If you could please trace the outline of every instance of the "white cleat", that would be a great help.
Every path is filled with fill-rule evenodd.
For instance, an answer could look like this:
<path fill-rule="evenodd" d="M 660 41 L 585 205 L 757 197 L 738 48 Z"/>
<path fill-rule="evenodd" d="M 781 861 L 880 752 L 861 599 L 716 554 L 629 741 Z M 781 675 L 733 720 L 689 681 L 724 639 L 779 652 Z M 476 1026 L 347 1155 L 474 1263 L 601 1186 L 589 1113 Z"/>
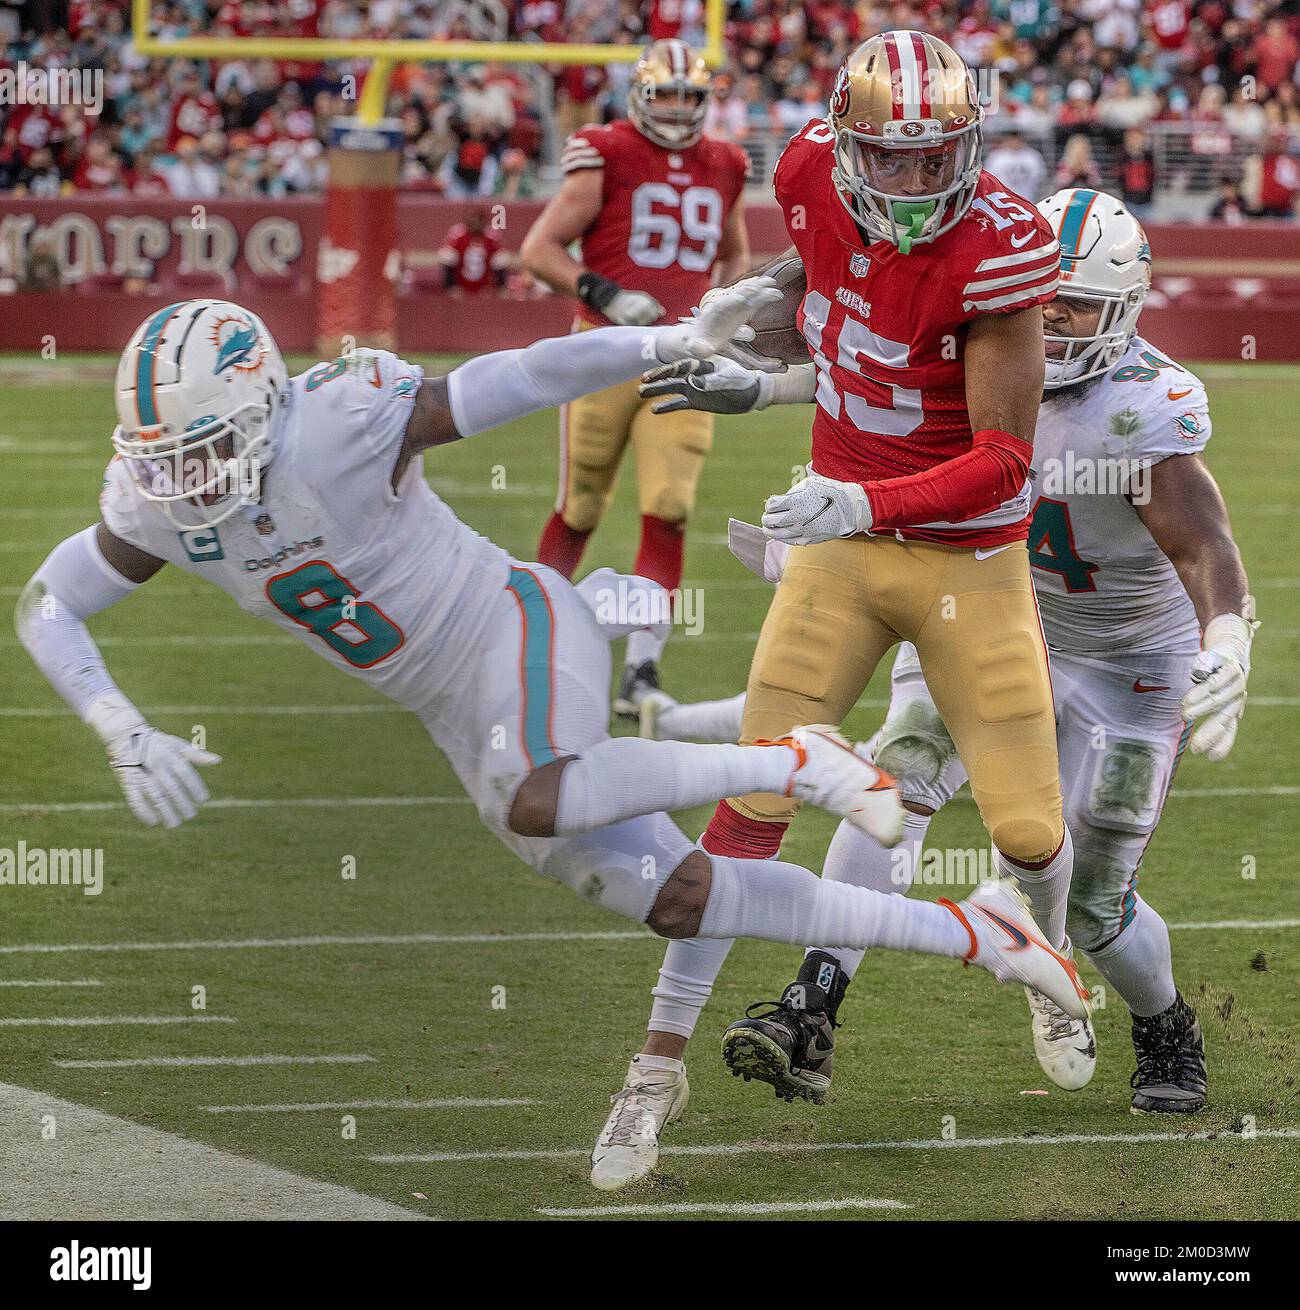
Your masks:
<path fill-rule="evenodd" d="M 1025 993 L 1031 1015 L 1031 1024 L 1035 1054 L 1041 1068 L 1054 1084 L 1065 1090 L 1078 1090 L 1090 1083 L 1096 1068 L 1096 1038 L 1089 1020 L 1073 1018 L 1040 992 L 1027 986 Z M 1072 949 L 1068 939 L 1061 955 L 1068 959 L 1072 959 Z"/>
<path fill-rule="evenodd" d="M 660 1136 L 664 1127 L 680 1119 L 688 1103 L 689 1089 L 684 1063 L 673 1072 L 643 1068 L 634 1056 L 624 1087 L 611 1098 L 612 1110 L 598 1138 L 592 1154 L 591 1182 L 599 1190 L 616 1190 L 648 1175 L 658 1163 Z"/>
<path fill-rule="evenodd" d="M 773 744 L 790 746 L 800 757 L 786 793 L 814 804 L 846 820 L 885 847 L 892 847 L 901 839 L 905 814 L 894 778 L 865 759 L 865 747 L 854 748 L 846 738 L 827 724 L 796 727 L 790 735 Z"/>
<path fill-rule="evenodd" d="M 659 718 L 663 711 L 674 707 L 678 704 L 671 696 L 661 691 L 650 691 L 643 696 L 639 703 L 639 737 L 656 741 L 664 739 L 659 735 Z"/>
<path fill-rule="evenodd" d="M 955 914 L 970 935 L 971 948 L 964 961 L 981 965 L 1001 981 L 1015 980 L 1040 993 L 1072 1019 L 1086 1020 L 1090 1012 L 1089 993 L 1080 982 L 1073 962 L 1053 949 L 1044 939 L 1013 879 L 1001 879 L 984 883 L 958 906 L 945 899 L 938 901 Z"/>

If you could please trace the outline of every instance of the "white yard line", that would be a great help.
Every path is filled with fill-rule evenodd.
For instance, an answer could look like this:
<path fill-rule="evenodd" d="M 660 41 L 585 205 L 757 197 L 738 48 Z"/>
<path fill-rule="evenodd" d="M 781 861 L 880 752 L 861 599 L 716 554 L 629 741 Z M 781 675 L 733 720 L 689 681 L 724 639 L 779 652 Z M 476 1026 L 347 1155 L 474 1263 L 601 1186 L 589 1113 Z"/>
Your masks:
<path fill-rule="evenodd" d="M 234 1017 L 198 1014 L 175 1016 L 127 1015 L 119 1016 L 0 1017 L 0 1027 L 67 1026 L 116 1026 L 120 1025 L 157 1026 L 191 1023 L 217 1023 L 232 1024 L 238 1021 Z"/>
<path fill-rule="evenodd" d="M 163 715 L 237 715 L 263 717 L 309 715 L 313 716 L 389 714 L 411 714 L 405 707 L 392 703 L 370 704 L 264 705 L 212 704 L 190 705 L 169 705 L 140 707 L 141 713 L 148 717 Z M 0 706 L 0 718 L 35 719 L 74 719 L 75 715 L 67 707 L 43 707 L 35 708 Z"/>
<path fill-rule="evenodd" d="M 374 1063 L 374 1057 L 367 1054 L 333 1054 L 307 1055 L 264 1054 L 244 1056 L 180 1056 L 125 1058 L 112 1059 L 52 1060 L 56 1067 L 70 1069 L 138 1068 L 242 1067 L 270 1065 L 298 1065 Z"/>
<path fill-rule="evenodd" d="M 483 1098 L 456 1097 L 432 1099 L 381 1099 L 304 1103 L 278 1103 L 231 1105 L 210 1105 L 201 1107 L 206 1113 L 215 1114 L 301 1113 L 306 1112 L 391 1109 L 402 1110 L 500 1108 L 537 1105 L 538 1101 L 527 1098 Z"/>
<path fill-rule="evenodd" d="M 215 798 L 205 802 L 204 808 L 210 810 L 306 808 L 364 808 L 444 806 L 466 806 L 472 804 L 467 796 L 461 795 L 304 797 L 282 798 Z M 124 801 L 92 801 L 54 802 L 30 800 L 25 802 L 0 802 L 0 814 L 25 813 L 91 813 L 124 810 Z M 1173 788 L 1168 798 L 1257 797 L 1287 797 L 1300 795 L 1300 785 L 1277 785 L 1259 787 Z M 965 792 L 954 799 L 960 803 L 973 804 L 973 800 Z"/>
<path fill-rule="evenodd" d="M 1248 1143 L 1253 1140 L 1234 1133 L 1202 1133 L 1082 1134 L 993 1137 L 949 1140 L 937 1139 L 856 1142 L 798 1143 L 749 1142 L 688 1146 L 663 1146 L 660 1155 L 717 1157 L 759 1154 L 790 1154 L 887 1150 L 956 1150 L 1056 1146 L 1163 1143 L 1182 1141 L 1204 1141 Z M 374 1164 L 453 1163 L 495 1161 L 554 1161 L 590 1157 L 590 1147 L 531 1151 L 521 1150 L 446 1152 L 372 1155 L 365 1157 Z M 1257 1129 L 1254 1139 L 1300 1139 L 1300 1129 Z"/>
<path fill-rule="evenodd" d="M 102 981 L 97 979 L 63 980 L 49 979 L 36 979 L 28 980 L 0 979 L 0 987 L 27 988 L 95 987 L 103 986 Z"/>
<path fill-rule="evenodd" d="M 535 1212 L 549 1217 L 581 1219 L 602 1217 L 710 1214 L 737 1216 L 758 1216 L 788 1213 L 883 1209 L 894 1210 L 910 1209 L 908 1205 L 897 1200 L 868 1198 L 844 1198 L 818 1201 L 734 1202 L 687 1202 L 649 1203 L 569 1208 L 538 1207 Z"/>
<path fill-rule="evenodd" d="M 323 797 L 301 798 L 215 798 L 203 803 L 206 810 L 275 809 L 288 807 L 319 808 L 456 806 L 471 805 L 469 798 L 463 794 L 439 796 Z M 36 811 L 55 813 L 106 812 L 125 808 L 123 801 L 93 801 L 89 802 L 13 802 L 0 804 L 0 813 L 14 813 Z"/>
<path fill-rule="evenodd" d="M 124 941 L 89 943 L 29 943 L 0 945 L 0 955 L 213 951 L 320 948 L 359 946 L 490 945 L 590 941 L 651 943 L 660 940 L 647 930 L 580 931 L 576 930 L 508 933 L 422 933 L 391 935 L 371 934 L 348 936 L 319 935 L 281 938 L 219 939 L 172 941 Z M 1300 918 L 1284 918 L 1268 920 L 1229 920 L 1167 924 L 1170 931 L 1253 930 L 1286 930 L 1300 927 Z"/>
<path fill-rule="evenodd" d="M 67 944 L 0 944 L 0 955 L 27 954 L 100 953 L 166 951 L 281 949 L 347 946 L 377 946 L 513 944 L 533 942 L 610 941 L 629 940 L 651 941 L 658 940 L 647 930 L 611 930 L 607 931 L 546 931 L 501 934 L 483 933 L 444 934 L 424 933 L 394 935 L 366 934 L 347 936 L 327 936 L 321 935 L 281 938 L 218 939 L 162 942 L 140 941 Z"/>
<path fill-rule="evenodd" d="M 310 1178 L 24 1087 L 0 1083 L 0 1220 L 88 1221 L 103 1220 L 415 1220 L 424 1217 L 378 1198 L 316 1178 Z M 52 1123 L 56 1130 L 52 1138 L 42 1132 Z"/>

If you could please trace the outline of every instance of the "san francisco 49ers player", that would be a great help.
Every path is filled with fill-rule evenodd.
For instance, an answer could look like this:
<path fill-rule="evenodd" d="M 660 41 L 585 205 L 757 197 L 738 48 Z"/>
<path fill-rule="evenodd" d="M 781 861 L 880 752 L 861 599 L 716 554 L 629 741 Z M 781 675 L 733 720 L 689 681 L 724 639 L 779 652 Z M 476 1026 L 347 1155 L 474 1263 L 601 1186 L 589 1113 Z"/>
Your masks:
<path fill-rule="evenodd" d="M 680 39 L 664 39 L 649 46 L 633 69 L 626 120 L 582 129 L 569 140 L 563 152 L 564 183 L 526 237 L 521 251 L 525 267 L 554 288 L 580 300 L 578 331 L 605 323 L 636 325 L 672 322 L 695 306 L 709 289 L 715 266 L 724 284 L 743 274 L 749 258 L 742 195 L 749 163 L 739 147 L 703 136 L 702 127 L 711 78 L 702 58 Z M 571 577 L 610 500 L 620 464 L 629 445 L 635 450 L 641 534 L 633 571 L 675 591 L 682 577 L 684 536 L 703 462 L 713 440 L 713 415 L 692 411 L 654 416 L 633 381 L 565 405 L 560 414 L 561 455 L 557 503 L 538 546 L 538 559 Z M 657 663 L 664 639 L 645 629 L 629 637 L 625 670 L 614 709 L 632 715 L 641 694 L 659 685 Z M 568 252 L 580 240 L 580 261 Z"/>
<path fill-rule="evenodd" d="M 1057 293 L 1058 239 L 1038 210 L 981 170 L 981 109 L 968 68 L 946 44 L 928 34 L 893 30 L 861 44 L 839 71 L 827 116 L 793 138 L 775 169 L 775 191 L 808 283 L 798 316 L 812 362 L 766 376 L 745 409 L 794 398 L 816 401 L 810 471 L 792 490 L 769 498 L 761 521 L 769 538 L 793 546 L 752 660 L 740 740 L 772 739 L 809 718 L 839 724 L 858 699 L 883 655 L 900 641 L 912 641 L 967 773 L 1000 870 L 1018 877 L 1047 940 L 1063 954 L 1072 851 L 1063 815 L 1047 658 L 1030 579 L 1027 548 L 1030 458 L 1045 369 L 1042 308 Z M 714 975 L 719 943 L 673 943 L 660 974 L 647 1042 L 633 1064 L 593 1158 L 593 1181 L 608 1188 L 626 1181 L 629 1165 L 617 1141 L 641 1085 L 681 1083 L 666 1105 L 685 1101 L 683 1026 L 674 1022 L 674 1007 L 690 1007 Z M 774 857 L 798 804 L 775 794 L 753 794 L 721 803 L 701 841 L 704 849 L 757 858 Z M 704 404 L 734 363 L 711 359 L 682 368 L 699 402 L 679 394 L 661 404 Z"/>
<path fill-rule="evenodd" d="M 1185 747 L 1216 762 L 1230 753 L 1245 706 L 1255 623 L 1246 577 L 1221 494 L 1202 456 L 1212 430 L 1201 381 L 1136 333 L 1151 277 L 1150 249 L 1141 224 L 1117 198 L 1087 189 L 1065 189 L 1038 206 L 1061 240 L 1061 288 L 1045 309 L 1047 371 L 1034 454 L 1037 493 L 1028 541 L 1045 634 L 1051 653 L 1065 809 L 1076 849 L 1067 920 L 1070 936 L 1130 1008 L 1136 1061 L 1131 1108 L 1136 1113 L 1195 1113 L 1207 1103 L 1206 1059 L 1198 1018 L 1175 984 L 1167 924 L 1137 888 L 1142 863 Z M 897 777 L 908 813 L 904 843 L 889 851 L 841 826 L 828 850 L 822 876 L 902 894 L 911 886 L 930 819 L 964 785 L 965 772 L 925 683 L 915 647 L 903 644 L 893 665 L 889 714 L 868 748 L 875 763 Z M 839 1008 L 862 955 L 811 948 L 780 1001 L 751 1007 L 726 1044 L 746 1043 L 779 1096 L 821 1102 L 829 1089 Z M 1097 1048 L 1090 1026 L 1031 996 L 1033 1045 L 1041 1067 L 1058 1087 L 1076 1091 L 1092 1080 Z M 641 703 L 642 734 L 659 739 L 737 740 L 745 697 L 683 706 L 659 692 Z M 744 563 L 775 583 L 790 547 L 763 539 L 750 525 L 732 524 L 733 546 Z M 654 1141 L 644 1140 L 622 1162 L 629 1175 L 636 1154 L 653 1166 Z M 688 1031 L 687 1009 L 679 1004 L 672 1019 Z"/>

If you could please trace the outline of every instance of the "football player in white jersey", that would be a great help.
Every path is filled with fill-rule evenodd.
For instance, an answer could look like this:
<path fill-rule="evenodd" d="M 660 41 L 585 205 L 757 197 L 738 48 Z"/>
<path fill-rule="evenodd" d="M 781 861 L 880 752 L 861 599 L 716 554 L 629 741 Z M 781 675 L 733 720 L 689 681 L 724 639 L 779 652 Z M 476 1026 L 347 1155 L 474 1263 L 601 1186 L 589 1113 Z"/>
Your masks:
<path fill-rule="evenodd" d="M 1134 1112 L 1192 1113 L 1204 1107 L 1207 1089 L 1203 1042 L 1196 1015 L 1174 986 L 1166 923 L 1137 891 L 1138 871 L 1184 747 L 1218 761 L 1231 749 L 1245 702 L 1255 617 L 1222 495 L 1200 455 L 1210 436 L 1208 405 L 1201 381 L 1135 334 L 1150 280 L 1150 254 L 1143 228 L 1118 200 L 1097 191 L 1067 188 L 1039 204 L 1061 242 L 1062 283 L 1057 299 L 1045 308 L 1046 389 L 1034 440 L 1035 503 L 1028 544 L 1051 663 L 1066 817 L 1076 850 L 1066 921 L 1069 937 L 1126 1002 L 1132 1014 Z M 966 775 L 924 682 L 916 649 L 904 643 L 895 659 L 889 714 L 868 748 L 875 762 L 897 777 L 907 810 L 904 842 L 892 852 L 841 824 L 828 852 L 822 876 L 898 894 L 909 890 L 930 818 L 964 783 Z M 648 1037 L 596 1148 L 594 1182 L 617 1186 L 653 1167 L 661 1125 L 685 1104 L 687 1087 L 681 1056 L 730 944 L 716 941 L 671 942 L 654 994 Z M 724 1034 L 724 1058 L 733 1072 L 772 1084 L 780 1097 L 822 1101 L 829 1086 L 837 1010 L 863 953 L 813 947 L 779 1001 L 756 1006 Z M 1091 1024 L 1065 1016 L 1045 997 L 1027 988 L 1035 1053 L 1053 1083 L 1073 1091 L 1087 1084 L 1096 1065 Z M 645 389 L 674 403 L 708 404 L 743 413 L 758 381 L 728 361 L 660 368 Z M 680 705 L 658 692 L 642 706 L 642 734 L 659 739 L 736 740 L 745 697 Z M 733 550 L 756 572 L 777 583 L 788 547 L 733 521 Z M 642 1129 L 635 1141 L 625 1130 L 634 1117 Z"/>
<path fill-rule="evenodd" d="M 129 595 L 168 563 L 214 582 L 246 610 L 294 633 L 324 658 L 416 713 L 453 766 L 487 826 L 532 867 L 571 886 L 585 898 L 670 936 L 736 936 L 915 949 L 973 960 L 998 975 L 1040 985 L 1073 1014 L 1087 1014 L 1087 998 L 1070 963 L 1046 946 L 1013 886 L 983 890 L 960 906 L 923 905 L 824 880 L 795 865 L 710 857 L 695 848 L 666 813 L 748 790 L 787 790 L 821 805 L 892 845 L 904 814 L 892 782 L 827 728 L 800 728 L 781 742 L 746 748 L 608 738 L 609 640 L 647 622 L 649 582 L 601 570 L 576 589 L 552 569 L 520 563 L 460 522 L 423 479 L 422 452 L 637 376 L 652 357 L 664 362 L 713 352 L 777 293 L 768 279 L 752 279 L 725 293 L 688 324 L 604 329 L 483 356 L 435 379 L 388 352 L 363 349 L 290 378 L 265 324 L 238 305 L 205 299 L 172 304 L 151 314 L 131 338 L 117 373 L 118 426 L 101 499 L 102 521 L 56 546 L 18 602 L 19 636 L 47 678 L 102 741 L 131 810 L 145 822 L 173 826 L 192 817 L 209 794 L 195 766 L 215 766 L 219 758 L 152 727 L 111 678 L 84 620 Z"/>

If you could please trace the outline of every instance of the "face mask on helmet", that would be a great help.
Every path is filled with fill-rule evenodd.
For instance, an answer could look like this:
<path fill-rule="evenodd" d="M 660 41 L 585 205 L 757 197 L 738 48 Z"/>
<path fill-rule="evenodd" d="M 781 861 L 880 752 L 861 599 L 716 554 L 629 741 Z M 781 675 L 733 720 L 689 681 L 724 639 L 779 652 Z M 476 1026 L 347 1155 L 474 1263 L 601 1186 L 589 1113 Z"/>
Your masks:
<path fill-rule="evenodd" d="M 651 141 L 669 148 L 685 149 L 697 142 L 702 135 L 707 99 L 707 90 L 682 82 L 663 84 L 644 82 L 633 87 L 629 104 L 629 114 L 637 128 Z"/>
<path fill-rule="evenodd" d="M 952 228 L 968 210 L 979 181 L 981 144 L 978 127 L 944 137 L 936 125 L 923 129 L 922 145 L 889 131 L 899 125 L 886 123 L 887 138 L 868 137 L 843 128 L 836 132 L 834 182 L 846 207 L 871 238 L 888 240 L 906 254 L 915 244 L 930 241 Z"/>
<path fill-rule="evenodd" d="M 170 521 L 182 531 L 214 526 L 259 499 L 262 473 L 274 451 L 275 424 L 288 374 L 272 338 L 260 319 L 239 307 L 222 302 L 192 301 L 161 310 L 138 329 L 119 364 L 117 391 L 118 424 L 112 442 L 141 496 L 160 505 Z"/>
<path fill-rule="evenodd" d="M 1074 305 L 1074 313 L 1065 319 L 1054 322 L 1049 318 L 1045 323 L 1044 336 L 1046 357 L 1044 388 L 1053 390 L 1073 385 L 1106 372 L 1122 358 L 1134 334 L 1146 293 L 1146 287 L 1133 288 L 1119 295 L 1072 287 L 1073 294 L 1058 298 Z M 1062 327 L 1076 326 L 1070 321 L 1097 313 L 1096 327 L 1091 331 L 1063 332 Z"/>

